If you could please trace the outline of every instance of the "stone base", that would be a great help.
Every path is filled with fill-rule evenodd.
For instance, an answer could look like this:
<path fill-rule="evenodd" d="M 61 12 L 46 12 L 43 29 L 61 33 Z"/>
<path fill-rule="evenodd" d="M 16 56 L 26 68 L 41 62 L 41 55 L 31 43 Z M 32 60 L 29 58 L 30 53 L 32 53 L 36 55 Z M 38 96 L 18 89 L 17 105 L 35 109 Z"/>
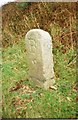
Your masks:
<path fill-rule="evenodd" d="M 48 80 L 43 83 L 43 86 L 45 90 L 49 89 L 52 85 L 53 87 L 53 85 L 55 82 L 54 78 L 49 80 Z"/>
<path fill-rule="evenodd" d="M 47 80 L 44 82 L 42 82 L 38 80 L 35 78 L 30 78 L 29 80 L 33 82 L 35 86 L 39 87 L 43 89 L 48 90 L 52 85 L 53 87 L 53 85 L 55 82 L 54 78 L 49 80 Z"/>

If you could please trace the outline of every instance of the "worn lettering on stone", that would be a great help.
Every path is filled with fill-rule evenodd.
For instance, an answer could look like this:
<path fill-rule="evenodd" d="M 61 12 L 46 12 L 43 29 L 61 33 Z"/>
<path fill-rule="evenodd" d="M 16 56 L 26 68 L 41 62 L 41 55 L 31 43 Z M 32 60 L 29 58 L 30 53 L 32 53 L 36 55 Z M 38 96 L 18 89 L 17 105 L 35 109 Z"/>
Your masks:
<path fill-rule="evenodd" d="M 31 30 L 26 34 L 25 39 L 26 43 L 27 57 L 27 61 L 29 69 L 29 77 L 36 85 L 46 88 L 44 89 L 48 89 L 51 85 L 52 86 L 55 81 L 54 78 L 54 68 L 53 70 L 54 66 L 53 61 L 52 46 L 52 39 L 48 32 L 45 31 L 40 29 L 33 29 Z"/>

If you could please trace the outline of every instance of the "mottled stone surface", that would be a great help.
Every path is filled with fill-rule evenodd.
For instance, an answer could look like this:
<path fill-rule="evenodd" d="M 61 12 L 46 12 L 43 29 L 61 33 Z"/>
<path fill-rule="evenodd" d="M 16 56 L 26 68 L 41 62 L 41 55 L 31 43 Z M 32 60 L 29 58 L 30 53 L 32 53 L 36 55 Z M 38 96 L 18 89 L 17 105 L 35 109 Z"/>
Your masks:
<path fill-rule="evenodd" d="M 52 86 L 55 81 L 54 80 L 54 72 L 53 68 L 54 66 L 53 61 L 52 46 L 52 41 L 51 37 L 48 32 L 44 31 L 40 29 L 33 29 L 31 30 L 26 34 L 25 39 L 26 43 L 26 47 L 27 53 L 26 51 L 27 57 L 27 61 L 29 69 L 29 76 L 32 81 L 34 81 L 35 84 L 39 86 L 44 87 L 46 89 L 47 89 L 51 86 Z"/>

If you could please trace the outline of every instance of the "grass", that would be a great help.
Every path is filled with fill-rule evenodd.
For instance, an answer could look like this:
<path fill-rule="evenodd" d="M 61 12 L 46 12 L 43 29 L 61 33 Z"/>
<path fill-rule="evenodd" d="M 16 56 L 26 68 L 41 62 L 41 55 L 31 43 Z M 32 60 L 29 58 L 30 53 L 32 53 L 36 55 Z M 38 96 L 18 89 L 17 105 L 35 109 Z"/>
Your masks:
<path fill-rule="evenodd" d="M 26 55 L 25 44 L 24 40 L 20 40 L 22 41 L 17 43 L 19 44 L 14 44 L 14 45 L 7 48 L 3 50 L 3 60 L 2 71 L 3 75 L 2 78 L 2 82 L 3 102 L 3 107 L 2 111 L 3 115 L 2 114 L 3 118 L 76 118 L 76 88 L 75 90 L 76 82 L 76 72 L 75 57 L 76 53 L 74 50 L 70 49 L 65 53 L 63 54 L 61 51 L 62 47 L 65 47 L 63 46 L 59 47 L 57 50 L 55 47 L 53 51 L 54 55 L 54 67 L 56 79 L 56 82 L 53 88 L 46 91 L 40 88 L 34 87 L 33 83 L 30 82 L 27 78 L 27 72 L 28 70 L 26 60 Z"/>

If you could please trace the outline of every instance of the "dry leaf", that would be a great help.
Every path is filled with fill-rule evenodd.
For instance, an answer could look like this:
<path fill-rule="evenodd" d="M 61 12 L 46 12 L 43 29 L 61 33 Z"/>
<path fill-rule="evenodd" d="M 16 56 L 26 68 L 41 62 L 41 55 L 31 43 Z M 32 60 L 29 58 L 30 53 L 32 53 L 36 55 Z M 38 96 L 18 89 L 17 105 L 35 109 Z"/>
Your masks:
<path fill-rule="evenodd" d="M 67 97 L 67 100 L 70 101 L 71 101 L 71 98 Z"/>
<path fill-rule="evenodd" d="M 57 90 L 57 87 L 55 86 L 50 86 L 50 89 Z"/>

